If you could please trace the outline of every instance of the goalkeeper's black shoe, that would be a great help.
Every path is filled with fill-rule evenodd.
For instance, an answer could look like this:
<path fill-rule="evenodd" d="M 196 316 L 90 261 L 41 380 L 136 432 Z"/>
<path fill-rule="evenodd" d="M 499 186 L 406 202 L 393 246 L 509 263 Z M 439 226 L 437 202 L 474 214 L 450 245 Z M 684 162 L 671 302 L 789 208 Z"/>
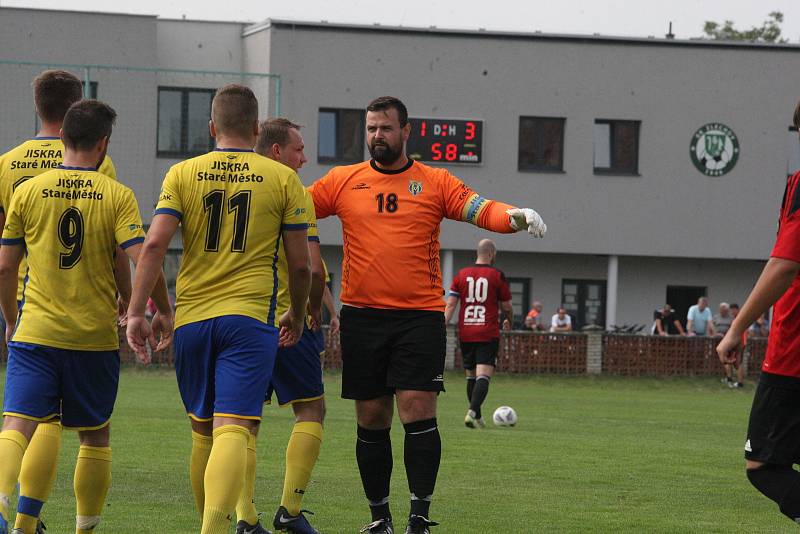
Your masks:
<path fill-rule="evenodd" d="M 375 521 L 363 527 L 360 531 L 360 533 L 377 534 L 394 534 L 393 526 L 392 522 L 390 518 L 384 518 Z"/>
<path fill-rule="evenodd" d="M 405 534 L 430 534 L 430 527 L 438 525 L 439 524 L 419 515 L 410 515 Z"/>

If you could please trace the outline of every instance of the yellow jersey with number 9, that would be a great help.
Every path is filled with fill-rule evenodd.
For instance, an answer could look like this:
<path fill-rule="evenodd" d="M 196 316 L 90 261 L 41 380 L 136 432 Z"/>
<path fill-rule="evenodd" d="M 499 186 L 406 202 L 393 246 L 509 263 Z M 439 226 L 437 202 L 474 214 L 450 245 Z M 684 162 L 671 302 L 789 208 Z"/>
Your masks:
<path fill-rule="evenodd" d="M 6 211 L 10 204 L 12 195 L 18 186 L 33 177 L 59 166 L 63 160 L 64 145 L 59 137 L 36 137 L 26 141 L 13 149 L 0 156 L 0 212 Z M 111 158 L 107 156 L 97 171 L 116 180 L 116 172 Z M 27 262 L 24 257 L 19 268 L 17 299 L 21 301 L 25 275 L 27 271 Z"/>
<path fill-rule="evenodd" d="M 139 209 L 133 193 L 129 188 L 93 169 L 70 167 L 61 167 L 30 179 L 17 187 L 6 214 L 6 221 L 0 246 L 20 245 L 26 247 L 28 258 L 28 275 L 13 341 L 30 343 L 65 349 L 85 351 L 114 350 L 118 348 L 116 288 L 114 276 L 114 256 L 117 246 L 124 248 L 143 242 L 144 237 Z"/>
<path fill-rule="evenodd" d="M 275 326 L 278 288 L 278 254 L 283 230 L 307 232 L 307 211 L 303 187 L 296 173 L 287 167 L 249 150 L 217 149 L 212 152 L 175 164 L 165 176 L 155 215 L 169 215 L 178 218 L 182 224 L 183 256 L 177 280 L 175 327 L 216 317 L 231 315 L 245 315 Z"/>

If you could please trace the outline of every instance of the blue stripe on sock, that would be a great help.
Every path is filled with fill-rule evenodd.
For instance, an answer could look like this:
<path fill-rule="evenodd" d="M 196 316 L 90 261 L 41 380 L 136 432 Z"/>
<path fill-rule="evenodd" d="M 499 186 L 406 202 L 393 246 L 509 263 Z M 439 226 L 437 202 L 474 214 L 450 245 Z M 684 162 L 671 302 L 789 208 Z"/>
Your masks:
<path fill-rule="evenodd" d="M 21 496 L 19 498 L 17 509 L 17 513 L 21 513 L 33 517 L 39 517 L 42 508 L 45 502 L 29 497 Z"/>

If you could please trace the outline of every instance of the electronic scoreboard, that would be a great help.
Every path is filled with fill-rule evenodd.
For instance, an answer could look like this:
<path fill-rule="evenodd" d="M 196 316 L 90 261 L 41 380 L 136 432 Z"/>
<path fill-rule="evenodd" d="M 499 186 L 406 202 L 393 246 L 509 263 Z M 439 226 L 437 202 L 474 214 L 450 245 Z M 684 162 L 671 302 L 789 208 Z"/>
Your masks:
<path fill-rule="evenodd" d="M 411 131 L 407 145 L 407 154 L 409 158 L 429 163 L 478 165 L 482 163 L 482 134 L 483 120 L 470 119 L 408 118 L 411 125 Z"/>

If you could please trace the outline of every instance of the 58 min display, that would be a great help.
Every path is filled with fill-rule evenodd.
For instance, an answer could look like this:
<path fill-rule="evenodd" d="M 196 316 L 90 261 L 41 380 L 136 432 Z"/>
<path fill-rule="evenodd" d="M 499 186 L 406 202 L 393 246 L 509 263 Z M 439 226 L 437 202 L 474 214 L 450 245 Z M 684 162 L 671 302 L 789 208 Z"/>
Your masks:
<path fill-rule="evenodd" d="M 478 165 L 482 163 L 482 120 L 418 118 L 408 118 L 411 125 L 411 132 L 407 145 L 408 156 L 412 159 L 433 163 Z"/>

